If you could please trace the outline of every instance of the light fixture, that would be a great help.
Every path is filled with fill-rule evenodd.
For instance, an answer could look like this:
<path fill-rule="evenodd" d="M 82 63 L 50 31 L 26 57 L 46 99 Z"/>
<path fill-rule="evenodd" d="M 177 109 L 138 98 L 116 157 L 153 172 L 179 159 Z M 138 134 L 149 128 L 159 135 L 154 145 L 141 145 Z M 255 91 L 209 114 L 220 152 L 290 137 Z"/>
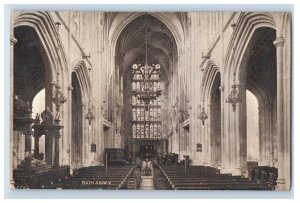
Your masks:
<path fill-rule="evenodd" d="M 92 120 L 96 118 L 95 117 L 92 110 L 93 106 L 90 106 L 88 109 L 88 113 L 86 115 L 85 119 L 86 119 L 89 121 L 89 125 L 91 125 Z"/>
<path fill-rule="evenodd" d="M 55 95 L 56 96 L 52 97 L 52 101 L 56 106 L 57 118 L 58 120 L 60 108 L 66 101 L 66 97 L 64 97 L 63 92 L 62 94 L 61 88 L 59 84 L 59 74 L 60 74 L 58 71 L 57 76 L 57 81 L 55 85 L 54 83 L 56 91 L 55 90 Z M 59 27 L 61 24 L 60 22 L 56 22 L 55 24 L 57 29 L 57 33 L 59 31 Z M 59 70 L 58 65 L 59 67 L 59 60 L 57 55 L 57 70 Z M 59 51 L 59 47 L 57 44 L 56 50 L 57 48 L 57 54 Z"/>
<path fill-rule="evenodd" d="M 57 81 L 55 85 L 55 90 L 56 88 L 55 95 L 52 99 L 53 102 L 56 106 L 56 112 L 59 112 L 60 110 L 60 108 L 63 104 L 64 103 L 66 102 L 66 99 L 63 94 L 61 90 L 61 88 L 59 84 L 59 74 L 61 73 L 57 73 Z"/>
<path fill-rule="evenodd" d="M 200 119 L 201 120 L 203 125 L 205 124 L 205 120 L 209 118 L 208 117 L 205 111 L 204 105 L 204 101 L 203 99 L 203 104 L 201 109 L 201 105 L 199 105 L 199 110 L 198 119 Z"/>
<path fill-rule="evenodd" d="M 81 55 L 83 60 L 84 59 L 89 63 L 88 70 L 90 74 L 91 68 L 91 64 L 89 60 L 91 57 L 90 52 L 88 55 L 86 54 L 85 53 L 83 50 Z"/>
<path fill-rule="evenodd" d="M 90 58 L 91 57 L 90 52 L 88 55 L 83 52 L 85 51 L 82 51 L 82 55 L 81 53 L 82 59 L 86 59 L 86 60 Z"/>
<path fill-rule="evenodd" d="M 202 93 L 203 100 L 202 109 L 200 104 L 198 107 L 199 109 L 197 118 L 201 120 L 203 125 L 205 124 L 205 120 L 209 118 L 208 117 L 205 111 L 204 104 L 204 93 L 203 95 L 204 89 L 203 74 L 204 68 L 201 68 L 202 74 L 201 73 L 202 77 L 202 80 L 201 78 L 202 84 L 202 90 L 201 94 Z"/>
<path fill-rule="evenodd" d="M 226 101 L 227 103 L 231 103 L 232 104 L 233 112 L 237 111 L 236 110 L 236 104 L 242 101 L 241 100 L 239 93 L 237 89 L 237 85 L 235 83 L 235 79 L 236 73 L 234 73 L 233 83 L 232 88 L 232 90 L 229 95 Z"/>
<path fill-rule="evenodd" d="M 59 26 L 62 24 L 58 21 L 56 23 L 55 21 L 55 25 L 58 32 L 59 30 Z"/>
<path fill-rule="evenodd" d="M 148 32 L 147 21 L 145 24 L 145 63 L 143 64 L 133 64 L 132 68 L 133 70 L 133 74 L 138 73 L 136 72 L 140 73 L 141 77 L 136 79 L 139 83 L 140 81 L 140 90 L 133 90 L 132 92 L 137 98 L 145 103 L 145 108 L 148 112 L 149 108 L 149 105 L 151 101 L 156 99 L 160 96 L 162 91 L 160 87 L 159 80 L 160 73 L 161 75 L 161 73 L 159 64 L 148 64 Z M 154 78 L 151 77 L 155 74 L 159 77 Z M 154 85 L 154 82 L 156 82 L 157 86 Z"/>
<path fill-rule="evenodd" d="M 232 19 L 232 24 L 231 25 L 232 29 L 235 29 L 236 27 L 235 18 L 236 12 L 233 12 L 232 15 L 233 16 Z"/>
<path fill-rule="evenodd" d="M 210 53 L 207 53 L 205 56 L 202 51 L 202 59 L 210 59 L 211 56 Z"/>
<path fill-rule="evenodd" d="M 88 111 L 85 118 L 86 119 L 88 120 L 90 126 L 92 124 L 92 120 L 96 118 L 95 117 L 93 113 L 93 109 L 94 107 L 90 98 L 89 102 L 89 106 Z M 86 55 L 83 51 L 82 56 L 82 58 L 86 60 L 88 63 L 88 59 L 91 57 L 89 52 L 89 55 Z M 90 72 L 92 68 L 91 69 L 91 65 L 90 62 L 88 68 L 89 73 L 89 77 L 91 81 L 91 76 Z M 92 98 L 91 94 L 90 97 L 91 98 Z"/>
<path fill-rule="evenodd" d="M 27 118 L 31 118 L 31 112 L 32 114 L 31 107 L 31 106 L 29 102 L 25 102 L 21 99 L 20 99 L 18 95 L 15 95 L 14 100 L 14 104 L 13 109 L 14 107 L 13 114 L 14 112 L 14 117 Z"/>

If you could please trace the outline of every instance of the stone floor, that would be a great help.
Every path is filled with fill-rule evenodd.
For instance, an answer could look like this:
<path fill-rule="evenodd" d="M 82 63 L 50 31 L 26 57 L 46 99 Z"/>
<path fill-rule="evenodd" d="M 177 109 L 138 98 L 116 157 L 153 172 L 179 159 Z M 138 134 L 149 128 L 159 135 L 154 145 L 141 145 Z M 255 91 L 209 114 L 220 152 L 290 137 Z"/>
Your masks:
<path fill-rule="evenodd" d="M 153 175 L 143 176 L 142 174 L 141 178 L 140 189 L 143 190 L 154 190 L 154 188 Z"/>

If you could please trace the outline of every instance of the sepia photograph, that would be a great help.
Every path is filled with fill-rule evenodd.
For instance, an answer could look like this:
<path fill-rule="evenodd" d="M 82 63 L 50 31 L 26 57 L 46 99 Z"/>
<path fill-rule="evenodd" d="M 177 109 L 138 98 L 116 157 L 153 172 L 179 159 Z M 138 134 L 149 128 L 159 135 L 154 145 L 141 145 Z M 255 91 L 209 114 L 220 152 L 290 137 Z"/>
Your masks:
<path fill-rule="evenodd" d="M 86 189 L 121 190 L 257 190 L 290 191 L 292 182 L 291 115 L 292 25 L 290 12 L 250 12 L 233 11 L 121 12 L 70 10 L 49 11 L 12 10 L 10 14 L 10 132 L 9 161 L 10 189 Z"/>

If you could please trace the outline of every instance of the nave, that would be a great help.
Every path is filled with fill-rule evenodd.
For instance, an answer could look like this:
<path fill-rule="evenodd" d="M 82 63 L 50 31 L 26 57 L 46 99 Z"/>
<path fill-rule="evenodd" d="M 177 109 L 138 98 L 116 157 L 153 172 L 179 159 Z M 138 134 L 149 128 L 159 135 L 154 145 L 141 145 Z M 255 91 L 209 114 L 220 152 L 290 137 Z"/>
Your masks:
<path fill-rule="evenodd" d="M 44 11 L 16 11 L 11 14 L 10 53 L 11 90 L 10 183 L 12 188 L 80 188 L 115 189 L 166 189 L 170 190 L 191 189 L 229 189 L 289 190 L 291 185 L 291 57 L 290 12 L 164 12 L 151 13 L 139 12 L 93 12 L 71 11 L 60 12 Z M 143 164 L 148 159 L 151 163 L 151 174 L 144 173 Z"/>
<path fill-rule="evenodd" d="M 55 171 L 47 166 L 43 165 L 36 166 L 33 171 L 31 180 L 16 180 L 16 188 L 49 189 L 83 189 L 126 190 L 214 190 L 275 190 L 278 173 L 277 169 L 273 167 L 253 167 L 249 170 L 250 178 L 229 174 L 221 174 L 217 168 L 205 166 L 190 166 L 185 161 L 179 164 L 172 161 L 165 161 L 160 163 L 155 159 L 150 160 L 146 159 L 135 164 L 130 164 L 126 161 L 107 163 L 107 166 L 95 166 L 85 167 L 74 171 L 72 175 L 68 174 L 67 170 L 60 169 Z"/>

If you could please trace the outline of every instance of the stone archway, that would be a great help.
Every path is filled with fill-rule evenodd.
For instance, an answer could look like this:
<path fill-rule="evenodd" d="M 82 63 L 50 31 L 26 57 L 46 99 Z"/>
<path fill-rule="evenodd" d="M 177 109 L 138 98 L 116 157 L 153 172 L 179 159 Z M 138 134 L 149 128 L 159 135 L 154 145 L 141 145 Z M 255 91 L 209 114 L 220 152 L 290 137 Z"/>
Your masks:
<path fill-rule="evenodd" d="M 41 89 L 45 88 L 46 92 L 45 100 L 47 105 L 54 111 L 53 105 L 51 101 L 52 93 L 57 80 L 58 79 L 65 95 L 67 90 L 68 78 L 65 73 L 67 72 L 67 64 L 65 54 L 63 51 L 61 42 L 54 22 L 49 12 L 16 12 L 12 15 L 11 26 L 11 54 L 11 72 L 14 73 L 14 79 L 11 85 L 14 89 L 14 92 L 11 96 L 11 102 L 14 94 L 19 94 L 22 98 L 22 99 L 31 103 L 34 97 Z M 52 151 L 53 140 L 49 139 L 46 142 L 46 163 L 53 164 Z M 64 154 L 61 158 L 60 163 L 63 164 L 61 160 L 68 155 Z M 60 145 L 60 147 L 65 149 L 68 147 Z M 63 115 L 60 119 L 67 119 Z M 63 107 L 66 113 L 68 108 Z M 56 73 L 60 73 L 59 77 Z M 64 153 L 67 150 L 63 150 Z M 33 53 L 29 55 L 28 53 Z"/>
<path fill-rule="evenodd" d="M 289 98 L 278 96 L 282 94 L 283 82 L 282 75 L 278 70 L 285 68 L 289 71 L 289 66 L 284 67 L 280 62 L 284 56 L 282 52 L 278 52 L 278 48 L 274 47 L 273 43 L 277 45 L 277 42 L 281 44 L 282 40 L 274 40 L 282 37 L 282 23 L 281 25 L 282 16 L 276 14 L 264 13 L 244 13 L 240 15 L 231 39 L 225 59 L 225 96 L 229 95 L 232 88 L 233 81 L 235 78 L 242 102 L 237 104 L 237 111 L 234 113 L 228 103 L 228 108 L 225 112 L 225 122 L 224 126 L 226 134 L 228 134 L 225 138 L 225 152 L 223 157 L 226 161 L 225 162 L 224 168 L 237 174 L 247 174 L 247 168 L 246 159 L 247 151 L 245 150 L 247 145 L 246 138 L 246 128 L 247 130 L 245 115 L 246 104 L 245 100 L 246 96 L 246 89 L 250 90 L 257 96 L 262 114 L 260 112 L 260 125 L 264 126 L 264 132 L 260 131 L 261 140 L 260 147 L 260 152 L 264 152 L 267 156 L 275 161 L 274 154 L 279 153 L 278 160 L 279 175 L 282 171 L 282 176 L 289 177 L 287 173 L 283 175 L 285 172 L 284 159 L 279 157 L 283 155 L 280 150 L 270 149 L 271 141 L 270 135 L 279 139 L 275 142 L 280 147 L 287 141 L 278 141 L 283 136 L 291 136 L 278 131 L 290 127 L 284 125 L 278 118 L 279 111 L 278 104 L 284 104 L 289 105 Z M 266 133 L 266 128 L 275 129 L 275 125 L 277 133 L 270 130 Z M 263 56 L 270 60 L 259 59 Z M 261 69 L 253 68 L 257 62 L 256 67 L 261 67 Z M 267 122 L 272 127 L 265 127 Z M 226 152 L 232 152 L 227 157 Z M 229 143 L 234 143 L 231 147 Z M 264 65 L 262 61 L 267 62 Z M 271 59 L 269 55 L 272 55 Z M 258 78 L 265 77 L 262 79 Z"/>
<path fill-rule="evenodd" d="M 71 166 L 74 168 L 78 168 L 82 167 L 83 149 L 83 126 L 83 116 L 82 105 L 83 107 L 81 88 L 80 90 L 80 85 L 75 73 L 72 73 L 72 88 L 73 86 L 72 95 L 72 128 L 71 149 Z"/>
<path fill-rule="evenodd" d="M 214 78 L 214 81 L 211 87 L 210 96 L 210 129 L 211 149 L 211 159 L 212 165 L 216 167 L 221 166 L 221 161 L 222 163 L 221 156 L 221 130 L 222 132 L 221 125 L 221 93 L 220 89 L 221 81 L 220 72 L 217 72 Z"/>
<path fill-rule="evenodd" d="M 93 136 L 89 130 L 89 126 L 88 122 L 85 117 L 91 104 L 90 101 L 91 97 L 90 86 L 90 80 L 85 62 L 83 60 L 79 60 L 74 66 L 72 73 L 72 108 L 71 106 L 72 112 L 72 123 L 71 146 L 71 168 L 79 168 L 84 166 L 88 166 L 92 164 L 92 162 L 90 154 L 89 147 L 92 143 L 91 137 Z"/>
<path fill-rule="evenodd" d="M 177 55 L 178 51 L 175 39 L 172 33 L 164 23 L 152 15 L 140 15 L 129 23 L 124 27 L 117 40 L 115 51 L 115 60 L 116 66 L 114 78 L 115 94 L 115 98 L 119 98 L 118 103 L 122 103 L 120 104 L 127 107 L 123 109 L 122 115 L 117 122 L 121 125 L 121 130 L 127 137 L 120 138 L 123 140 L 130 138 L 133 129 L 129 128 L 132 114 L 131 109 L 131 66 L 136 63 L 137 64 L 143 63 L 145 59 L 145 38 L 144 34 L 145 28 L 144 23 L 147 19 L 149 32 L 148 47 L 148 60 L 149 64 L 160 64 L 162 73 L 160 82 L 162 90 L 161 102 L 162 106 L 161 112 L 162 120 L 168 120 L 168 95 L 170 78 L 176 76 L 177 62 Z M 167 134 L 168 127 L 166 123 L 162 123 L 162 134 Z M 116 102 L 113 100 L 112 105 L 114 106 Z M 123 141 L 120 143 L 128 143 L 128 141 Z"/>
<path fill-rule="evenodd" d="M 202 82 L 203 86 L 203 102 L 206 101 L 208 105 L 203 104 L 206 110 L 208 116 L 207 125 L 202 125 L 204 129 L 203 131 L 204 133 L 205 146 L 208 146 L 208 154 L 205 155 L 206 159 L 205 162 L 209 165 L 215 166 L 216 167 L 220 167 L 222 162 L 222 155 L 221 157 L 223 145 L 222 140 L 222 131 L 223 133 L 222 124 L 222 103 L 221 94 L 222 90 L 221 83 L 221 73 L 219 68 L 212 59 L 208 61 L 206 66 L 204 70 Z"/>
<path fill-rule="evenodd" d="M 56 77 L 57 73 L 61 73 L 60 74 L 59 78 L 61 82 L 64 77 L 64 83 L 62 84 L 67 84 L 66 75 L 68 66 L 65 52 L 54 21 L 49 13 L 50 12 L 16 12 L 16 14 L 13 18 L 13 28 L 22 27 L 29 27 L 33 29 L 36 33 L 39 39 L 39 51 L 40 51 L 44 61 L 45 61 L 44 65 L 48 71 L 48 73 L 52 80 L 50 81 L 55 82 L 57 78 Z M 13 30 L 11 34 L 13 35 Z"/>
<path fill-rule="evenodd" d="M 29 102 L 32 106 L 33 99 L 44 87 L 46 92 L 44 100 L 39 102 L 45 102 L 46 106 L 52 107 L 51 96 L 52 98 L 52 92 L 51 81 L 52 83 L 51 70 L 47 66 L 48 59 L 44 48 L 41 43 L 41 40 L 36 31 L 33 27 L 27 26 L 18 26 L 14 28 L 14 36 L 18 41 L 14 48 L 14 66 L 13 70 L 14 76 L 14 89 L 13 94 L 16 97 L 18 97 L 24 101 Z M 53 152 L 52 148 L 53 144 L 53 139 L 46 137 L 45 142 L 45 160 L 48 164 L 53 165 L 53 160 L 52 156 Z M 26 136 L 25 139 L 30 140 L 33 138 Z M 32 147 L 25 146 L 25 151 Z M 41 114 L 44 109 L 40 112 L 37 113 Z"/>
<path fill-rule="evenodd" d="M 272 42 L 275 40 L 276 34 L 275 30 L 271 28 L 261 27 L 262 28 L 257 28 L 251 37 L 241 63 L 245 67 L 240 67 L 239 71 L 237 75 L 239 79 L 239 91 L 242 101 L 239 105 L 239 110 L 237 113 L 237 118 L 239 121 L 239 130 L 240 142 L 242 146 L 240 152 L 242 162 L 241 167 L 247 162 L 247 135 L 246 112 L 246 90 L 248 89 L 256 95 L 257 95 L 260 113 L 259 114 L 259 133 L 260 159 L 259 164 L 268 166 L 273 162 L 274 156 L 273 142 L 276 138 L 276 125 L 274 125 L 274 119 L 273 115 L 276 115 L 277 86 L 276 77 L 276 49 Z"/>

